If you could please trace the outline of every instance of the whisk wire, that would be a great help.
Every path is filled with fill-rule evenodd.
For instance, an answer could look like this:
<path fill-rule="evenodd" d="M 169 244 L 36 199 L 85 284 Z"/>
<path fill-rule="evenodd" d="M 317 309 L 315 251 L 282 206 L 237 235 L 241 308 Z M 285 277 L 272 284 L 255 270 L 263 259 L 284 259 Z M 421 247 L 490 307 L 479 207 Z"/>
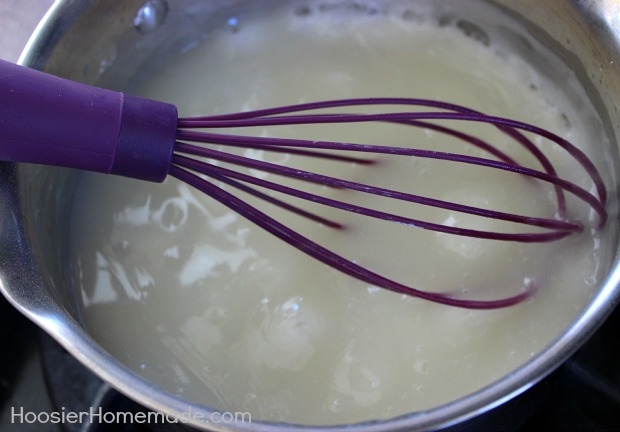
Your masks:
<path fill-rule="evenodd" d="M 527 131 L 555 143 L 568 152 L 583 168 L 594 183 L 600 202 L 604 208 L 607 197 L 606 187 L 597 169 L 585 153 L 568 141 L 546 130 L 533 125 L 506 118 L 487 115 L 460 105 L 431 100 L 412 98 L 356 98 L 315 102 L 285 106 L 267 109 L 220 115 L 185 118 L 179 119 L 179 128 L 209 128 L 266 126 L 273 125 L 343 123 L 379 121 L 415 124 L 416 120 L 447 120 L 468 121 L 494 125 L 529 151 L 541 164 L 545 172 L 553 176 L 558 176 L 546 155 L 519 131 Z M 400 105 L 435 108 L 448 111 L 430 112 L 396 112 L 373 114 L 310 114 L 290 116 L 282 115 L 287 113 L 317 110 L 324 110 L 330 108 L 366 105 Z M 564 199 L 560 190 L 556 188 L 559 202 L 559 212 L 563 215 L 565 207 Z M 459 132 L 449 128 L 443 128 L 444 133 L 453 133 L 473 144 Z M 424 127 L 425 122 L 416 125 Z"/>
<path fill-rule="evenodd" d="M 499 117 L 489 116 L 457 105 L 417 99 L 382 98 L 326 101 L 232 114 L 179 119 L 177 136 L 169 174 L 188 183 L 300 250 L 334 268 L 363 281 L 398 293 L 411 295 L 442 304 L 477 309 L 486 309 L 510 306 L 526 299 L 539 288 L 536 284 L 525 286 L 519 294 L 496 300 L 472 300 L 459 298 L 451 293 L 428 292 L 404 285 L 359 265 L 305 237 L 248 203 L 204 178 L 206 176 L 332 227 L 343 229 L 342 225 L 296 207 L 257 190 L 253 186 L 362 215 L 439 232 L 478 238 L 529 243 L 554 241 L 584 230 L 580 222 L 567 220 L 565 191 L 587 203 L 598 215 L 600 229 L 607 220 L 605 184 L 595 166 L 583 152 L 563 138 L 533 125 Z M 373 164 L 376 160 L 346 154 L 392 155 L 424 158 L 475 165 L 513 173 L 550 184 L 555 190 L 557 212 L 554 218 L 531 217 L 455 203 L 351 181 L 246 157 L 212 148 L 191 144 L 187 141 L 210 145 L 240 147 L 326 158 L 347 162 Z M 202 129 L 336 123 L 353 123 L 370 121 L 392 123 L 432 130 L 458 139 L 484 151 L 496 159 L 416 148 L 343 142 L 235 135 L 193 130 Z M 532 226 L 547 231 L 509 233 L 448 226 L 398 215 L 314 194 L 221 166 L 210 161 L 216 161 L 338 188 L 346 189 L 477 216 Z M 521 165 L 503 151 L 482 139 L 432 121 L 466 121 L 492 125 L 523 147 L 541 164 L 541 170 Z M 559 177 L 552 163 L 525 133 L 537 135 L 559 145 L 581 166 L 593 182 L 596 195 L 572 182 Z M 348 106 L 387 104 L 413 105 L 440 109 L 447 111 L 356 114 L 307 113 L 296 115 L 290 113 Z M 197 156 L 198 160 L 182 155 Z"/>
<path fill-rule="evenodd" d="M 177 142 L 176 153 L 186 153 L 205 158 L 216 159 L 224 162 L 313 182 L 333 187 L 350 189 L 356 191 L 438 208 L 534 226 L 565 231 L 564 235 L 582 230 L 582 225 L 575 223 L 553 219 L 537 218 L 512 214 L 440 200 L 355 182 L 249 158 L 181 142 Z M 394 214 L 377 212 L 372 216 L 436 231 L 473 237 L 528 242 L 535 242 L 555 240 L 559 238 L 556 234 L 547 236 L 539 234 L 525 235 L 517 234 L 495 233 L 463 229 L 436 224 L 426 223 L 412 218 L 399 218 Z M 305 193 L 299 189 L 287 188 L 278 184 L 261 180 L 251 176 L 246 176 L 227 169 L 226 175 L 235 177 L 240 180 L 256 184 L 294 196 L 369 216 L 373 215 L 372 211 L 363 211 L 357 205 L 344 208 L 345 203 L 320 196 Z M 214 169 L 212 165 L 192 159 L 184 158 L 174 155 L 172 162 L 205 174 Z M 399 149 L 407 154 L 413 149 Z M 543 177 L 545 173 L 535 172 Z M 566 187 L 575 186 L 569 183 Z M 556 178 L 551 181 L 561 181 Z M 587 191 L 583 191 L 587 198 Z"/>
<path fill-rule="evenodd" d="M 449 294 L 428 292 L 404 285 L 385 277 L 355 263 L 318 244 L 281 223 L 234 195 L 198 176 L 173 164 L 170 168 L 170 175 L 189 184 L 237 213 L 250 220 L 273 235 L 290 244 L 299 250 L 337 270 L 363 281 L 398 293 L 412 296 L 442 304 L 473 309 L 492 309 L 506 307 L 520 303 L 532 295 L 538 288 L 534 283 L 522 292 L 513 296 L 497 300 L 472 300 L 453 298 Z"/>
<path fill-rule="evenodd" d="M 556 240 L 582 229 L 581 225 L 569 222 L 541 218 L 521 217 L 512 214 L 490 211 L 439 200 L 434 204 L 426 203 L 435 207 L 453 207 L 463 212 L 485 216 L 492 214 L 494 218 L 554 229 L 554 231 L 539 233 L 513 233 L 495 232 L 462 228 L 427 222 L 390 213 L 380 211 L 313 194 L 262 179 L 251 176 L 218 166 L 208 164 L 178 155 L 173 155 L 173 164 L 193 170 L 211 177 L 226 178 L 233 178 L 281 193 L 335 208 L 362 215 L 443 233 L 470 237 L 530 243 Z M 402 192 L 381 189 L 383 192 L 389 192 L 390 198 L 395 198 Z M 363 191 L 371 193 L 370 189 L 380 189 L 367 185 L 368 190 Z M 418 197 L 414 195 L 410 197 Z"/>

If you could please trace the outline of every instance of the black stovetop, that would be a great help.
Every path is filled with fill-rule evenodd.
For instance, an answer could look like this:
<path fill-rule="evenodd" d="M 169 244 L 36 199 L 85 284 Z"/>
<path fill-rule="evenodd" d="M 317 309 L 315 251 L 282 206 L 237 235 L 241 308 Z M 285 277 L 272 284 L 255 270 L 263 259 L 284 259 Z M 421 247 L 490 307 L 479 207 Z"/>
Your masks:
<path fill-rule="evenodd" d="M 107 424 L 92 424 L 86 427 L 77 424 L 29 423 L 11 423 L 12 416 L 23 407 L 24 412 L 47 412 L 58 411 L 63 407 L 68 411 L 80 412 L 92 407 L 102 407 L 105 411 L 136 412 L 144 409 L 103 383 L 63 350 L 52 339 L 22 316 L 0 296 L 0 432 L 51 432 L 150 431 L 152 426 L 136 424 L 117 425 Z M 519 413 L 518 427 L 508 426 L 504 422 L 484 427 L 488 430 L 547 431 L 620 431 L 620 309 L 617 309 L 589 342 L 555 372 L 527 392 L 537 392 L 536 404 L 526 415 Z"/>

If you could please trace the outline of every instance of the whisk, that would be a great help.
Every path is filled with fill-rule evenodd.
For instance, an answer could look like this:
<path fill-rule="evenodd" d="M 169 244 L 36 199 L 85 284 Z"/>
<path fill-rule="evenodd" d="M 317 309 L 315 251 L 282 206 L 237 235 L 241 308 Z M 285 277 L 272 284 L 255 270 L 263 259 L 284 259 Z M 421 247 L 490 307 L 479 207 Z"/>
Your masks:
<path fill-rule="evenodd" d="M 117 175 L 160 183 L 169 175 L 189 184 L 296 248 L 327 265 L 372 285 L 446 305 L 479 309 L 507 307 L 525 300 L 538 288 L 533 284 L 519 294 L 495 300 L 475 300 L 458 298 L 449 293 L 428 292 L 399 283 L 339 255 L 302 235 L 220 186 L 225 184 L 304 217 L 336 229 L 343 228 L 339 223 L 291 204 L 270 194 L 271 191 L 374 218 L 448 234 L 493 240 L 530 243 L 555 241 L 584 230 L 583 223 L 566 218 L 566 192 L 588 204 L 597 215 L 599 229 L 606 224 L 606 189 L 598 169 L 583 152 L 565 139 L 538 127 L 509 119 L 487 115 L 458 105 L 430 100 L 403 98 L 374 98 L 333 100 L 223 115 L 187 118 L 178 118 L 176 106 L 73 82 L 0 60 L 0 160 L 59 166 Z M 480 208 L 379 187 L 249 158 L 220 150 L 226 146 L 249 148 L 372 165 L 367 154 L 387 154 L 405 157 L 429 158 L 511 172 L 553 185 L 557 212 L 553 218 L 532 217 Z M 348 124 L 360 122 L 378 122 L 423 128 L 461 140 L 486 152 L 490 158 L 412 148 L 339 142 L 232 135 L 208 132 L 204 129 L 309 124 Z M 309 182 L 452 211 L 534 227 L 528 232 L 510 233 L 470 229 L 429 222 L 345 202 L 276 183 L 229 167 L 238 166 L 299 179 Z M 460 124 L 472 122 L 492 125 L 530 152 L 542 167 L 538 170 L 521 165 L 495 146 L 477 137 L 447 126 L 445 122 Z M 594 186 L 593 193 L 558 176 L 552 163 L 529 137 L 535 134 L 563 148 L 589 176 Z M 351 108 L 372 105 L 387 106 L 423 107 L 426 111 L 394 111 L 365 114 L 324 112 L 326 108 Z"/>

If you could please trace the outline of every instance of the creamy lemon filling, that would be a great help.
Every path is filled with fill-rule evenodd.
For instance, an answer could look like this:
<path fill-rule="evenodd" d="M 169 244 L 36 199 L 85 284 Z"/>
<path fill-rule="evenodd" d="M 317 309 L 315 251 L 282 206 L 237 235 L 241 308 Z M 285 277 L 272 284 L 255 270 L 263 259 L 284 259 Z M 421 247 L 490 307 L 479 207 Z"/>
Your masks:
<path fill-rule="evenodd" d="M 329 424 L 383 418 L 435 407 L 488 385 L 530 359 L 566 327 L 592 296 L 611 255 L 605 237 L 593 229 L 596 220 L 587 207 L 571 203 L 569 215 L 586 223 L 585 232 L 555 243 L 529 245 L 473 239 L 378 222 L 324 209 L 324 214 L 347 225 L 341 232 L 275 209 L 272 214 L 309 237 L 373 269 L 420 289 L 451 292 L 466 298 L 498 298 L 519 292 L 531 282 L 541 286 L 535 296 L 522 304 L 501 310 L 477 311 L 449 307 L 391 293 L 336 272 L 279 241 L 187 185 L 170 179 L 161 186 L 89 174 L 82 177 L 72 221 L 73 261 L 87 327 L 102 346 L 137 373 L 183 399 L 224 411 L 250 411 L 254 418 L 313 424 Z M 326 99 L 378 96 L 418 97 L 442 100 L 539 125 L 586 147 L 598 164 L 605 157 L 593 148 L 607 142 L 593 109 L 570 71 L 533 39 L 511 40 L 512 24 L 499 17 L 495 28 L 486 28 L 459 17 L 458 12 L 437 14 L 431 3 L 399 2 L 298 2 L 266 13 L 229 15 L 220 28 L 209 29 L 203 40 L 133 90 L 142 95 L 176 104 L 184 116 L 231 112 Z M 511 212 L 554 217 L 554 199 L 550 190 L 519 177 L 476 168 L 409 158 L 379 158 L 374 166 L 327 162 L 253 150 L 240 151 L 248 157 L 318 170 L 337 176 L 419 192 L 432 197 Z M 264 136 L 289 136 L 415 146 L 484 156 L 483 152 L 431 131 L 388 125 L 266 129 L 243 132 Z M 422 207 L 387 202 L 383 208 L 446 224 L 496 230 L 515 230 L 503 223 Z M 586 177 L 558 148 L 540 143 L 561 174 L 591 189 Z M 464 124 L 462 129 L 491 140 L 524 164 L 532 159 L 522 148 L 486 129 Z M 554 77 L 546 75 L 551 68 L 513 53 L 526 47 L 554 67 Z M 317 188 L 320 193 L 347 200 L 348 191 Z M 363 197 L 358 202 L 373 206 L 377 197 Z"/>

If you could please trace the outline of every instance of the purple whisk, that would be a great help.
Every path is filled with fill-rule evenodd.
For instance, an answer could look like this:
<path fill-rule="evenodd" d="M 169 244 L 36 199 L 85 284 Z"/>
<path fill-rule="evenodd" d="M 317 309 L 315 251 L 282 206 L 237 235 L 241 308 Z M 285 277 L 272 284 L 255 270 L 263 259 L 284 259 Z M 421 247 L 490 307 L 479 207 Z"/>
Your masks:
<path fill-rule="evenodd" d="M 296 248 L 331 267 L 370 284 L 397 292 L 452 306 L 481 309 L 499 308 L 517 304 L 530 296 L 537 288 L 533 284 L 517 295 L 495 300 L 474 300 L 457 298 L 450 294 L 423 291 L 397 282 L 339 255 L 302 235 L 231 192 L 236 189 L 331 228 L 342 229 L 343 224 L 291 204 L 271 194 L 286 195 L 369 217 L 448 234 L 492 240 L 533 243 L 558 240 L 585 229 L 580 222 L 569 220 L 566 215 L 566 193 L 588 204 L 598 216 L 598 229 L 606 223 L 606 189 L 598 170 L 584 153 L 568 141 L 541 128 L 513 120 L 487 115 L 461 106 L 429 100 L 404 98 L 374 98 L 334 100 L 224 115 L 187 118 L 177 118 L 177 109 L 172 105 L 130 96 L 65 80 L 0 61 L 0 160 L 62 166 L 160 182 L 169 175 L 189 184 Z M 558 214 L 551 218 L 531 217 L 450 202 L 334 177 L 250 158 L 223 150 L 234 147 L 250 148 L 364 165 L 372 169 L 373 154 L 433 159 L 509 172 L 552 185 Z M 380 122 L 427 129 L 459 140 L 483 150 L 490 157 L 477 157 L 447 152 L 369 144 L 233 135 L 205 131 L 212 129 L 311 124 L 350 124 Z M 449 226 L 399 215 L 330 198 L 252 175 L 248 169 L 297 179 L 325 186 L 353 191 L 532 227 L 524 232 L 513 233 L 479 230 Z M 540 170 L 523 166 L 490 143 L 455 128 L 464 122 L 487 124 L 495 127 L 532 155 L 540 165 Z M 594 194 L 558 176 L 551 162 L 528 136 L 538 135 L 565 150 L 590 178 L 594 186 Z M 381 106 L 381 112 L 368 114 L 324 112 L 329 108 L 353 109 L 362 106 Z M 410 111 L 392 111 L 399 106 L 405 106 Z M 411 111 L 420 107 L 427 111 Z"/>

